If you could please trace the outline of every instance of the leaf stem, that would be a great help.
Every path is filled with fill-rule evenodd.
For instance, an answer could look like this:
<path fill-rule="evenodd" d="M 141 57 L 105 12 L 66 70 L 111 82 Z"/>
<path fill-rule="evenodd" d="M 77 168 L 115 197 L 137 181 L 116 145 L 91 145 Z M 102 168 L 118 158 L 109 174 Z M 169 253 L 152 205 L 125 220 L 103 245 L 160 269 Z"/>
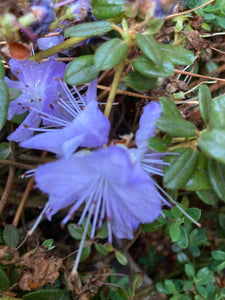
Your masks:
<path fill-rule="evenodd" d="M 112 87 L 109 95 L 107 101 L 105 109 L 104 114 L 107 118 L 109 118 L 113 102 L 114 102 L 115 97 L 117 89 L 119 85 L 122 73 L 125 66 L 125 60 L 119 64 L 119 65 L 115 67 L 115 73 L 114 78 L 112 83 Z"/>
<path fill-rule="evenodd" d="M 71 47 L 89 38 L 90 37 L 73 37 L 69 39 L 68 39 L 57 45 L 48 49 L 38 53 L 30 57 L 29 59 L 36 61 L 38 61 L 63 51 L 70 47 Z"/>

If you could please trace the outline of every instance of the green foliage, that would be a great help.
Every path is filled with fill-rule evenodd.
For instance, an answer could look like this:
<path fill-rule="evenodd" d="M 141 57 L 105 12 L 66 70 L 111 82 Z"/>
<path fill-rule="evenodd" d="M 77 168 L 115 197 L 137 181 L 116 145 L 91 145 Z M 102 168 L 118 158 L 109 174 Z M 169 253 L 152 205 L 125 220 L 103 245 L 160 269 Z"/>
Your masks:
<path fill-rule="evenodd" d="M 92 5 L 92 13 L 96 18 L 101 19 L 107 19 L 114 18 L 118 17 L 122 15 L 124 11 L 124 2 L 121 0 L 109 0 L 111 1 L 105 0 L 93 0 L 91 1 Z"/>
<path fill-rule="evenodd" d="M 137 71 L 133 71 L 129 73 L 123 78 L 123 81 L 127 84 L 133 89 L 139 91 L 146 91 L 150 90 L 154 88 L 156 84 L 157 78 L 149 77 L 143 75 Z"/>
<path fill-rule="evenodd" d="M 7 116 L 8 111 L 9 95 L 8 89 L 6 83 L 5 84 L 4 79 L 0 78 L 0 130 L 2 129 L 5 124 Z M 2 64 L 1 62 L 0 65 Z M 2 75 L 1 73 L 0 75 Z"/>
<path fill-rule="evenodd" d="M 0 143 L 0 160 L 3 160 L 7 158 L 11 152 L 11 149 L 9 144 L 4 142 L 2 143 Z"/>
<path fill-rule="evenodd" d="M 128 46 L 122 40 L 118 38 L 114 38 L 102 44 L 97 50 L 95 54 L 94 61 L 96 69 L 100 71 L 110 69 L 114 67 L 124 60 L 128 53 Z"/>
<path fill-rule="evenodd" d="M 209 88 L 205 85 L 200 85 L 199 90 L 198 96 L 199 98 L 199 106 L 202 118 L 206 125 L 209 121 L 209 119 L 211 115 L 210 109 L 211 111 L 211 104 L 212 100 L 211 95 Z"/>
<path fill-rule="evenodd" d="M 94 55 L 86 55 L 78 58 L 72 62 L 70 64 L 67 68 L 65 73 L 64 78 L 67 83 L 71 85 L 78 85 L 83 84 L 89 82 L 94 79 L 99 75 L 99 71 L 96 68 L 94 64 Z"/>
<path fill-rule="evenodd" d="M 20 238 L 19 232 L 18 231 L 14 226 L 9 224 L 8 226 L 7 224 L 3 231 L 3 239 L 5 243 L 8 247 L 15 247 L 19 244 Z"/>
<path fill-rule="evenodd" d="M 113 26 L 113 23 L 106 21 L 100 21 L 96 22 L 92 22 L 79 24 L 78 25 L 67 28 L 64 32 L 64 36 L 67 37 L 88 37 L 101 35 L 112 30 Z"/>

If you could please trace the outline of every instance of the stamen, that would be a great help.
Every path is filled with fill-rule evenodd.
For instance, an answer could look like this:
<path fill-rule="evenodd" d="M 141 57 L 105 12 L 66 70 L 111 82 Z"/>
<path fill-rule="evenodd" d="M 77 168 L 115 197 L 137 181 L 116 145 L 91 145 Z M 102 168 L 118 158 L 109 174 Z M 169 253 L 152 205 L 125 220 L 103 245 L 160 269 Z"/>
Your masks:
<path fill-rule="evenodd" d="M 141 163 L 142 168 L 148 173 L 156 175 L 163 176 L 164 174 L 162 170 L 148 165 L 147 164 L 143 164 Z"/>
<path fill-rule="evenodd" d="M 74 266 L 72 270 L 71 275 L 73 276 L 77 275 L 77 271 L 81 256 L 84 244 L 84 243 L 86 236 L 90 221 L 92 214 L 94 210 L 95 205 L 96 204 L 92 203 L 89 211 L 87 220 L 85 226 L 81 241 L 80 243 L 78 252 L 76 258 Z"/>
<path fill-rule="evenodd" d="M 197 226 L 200 228 L 201 226 L 202 225 L 195 220 L 187 213 L 183 210 L 177 202 L 172 199 L 173 198 L 169 196 L 155 181 L 155 184 L 160 191 L 175 205 L 185 216 Z"/>
<path fill-rule="evenodd" d="M 49 204 L 47 203 L 41 213 L 36 220 L 33 226 L 27 233 L 28 238 L 30 236 L 31 236 L 39 224 L 43 216 L 48 209 L 49 208 Z"/>
<path fill-rule="evenodd" d="M 50 121 L 55 124 L 63 126 L 67 126 L 71 123 L 67 121 L 58 117 L 56 117 L 52 115 L 45 112 L 39 110 L 33 107 L 29 107 L 29 110 L 32 110 L 38 112 L 40 115 L 41 119 L 45 120 Z"/>

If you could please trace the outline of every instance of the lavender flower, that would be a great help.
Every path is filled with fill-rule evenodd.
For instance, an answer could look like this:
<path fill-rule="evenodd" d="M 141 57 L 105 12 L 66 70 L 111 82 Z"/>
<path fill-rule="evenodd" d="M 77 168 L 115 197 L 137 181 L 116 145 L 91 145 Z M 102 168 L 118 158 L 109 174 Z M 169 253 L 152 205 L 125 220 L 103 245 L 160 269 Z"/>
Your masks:
<path fill-rule="evenodd" d="M 61 110 L 61 114 L 57 117 L 53 116 L 50 114 L 41 114 L 41 117 L 48 120 L 48 126 L 38 130 L 45 132 L 35 136 L 21 143 L 22 147 L 51 151 L 61 156 L 69 156 L 79 147 L 99 147 L 106 143 L 107 143 L 110 126 L 109 121 L 98 108 L 97 97 L 97 79 L 90 83 L 86 95 L 82 96 L 75 86 L 73 87 L 78 96 L 75 98 L 64 82 L 60 81 L 65 91 L 63 96 L 60 97 L 54 106 Z M 49 127 L 61 127 L 59 128 L 51 128 Z M 30 128 L 30 130 L 35 130 L 35 128 Z"/>
<path fill-rule="evenodd" d="M 8 138 L 8 140 L 13 140 L 19 142 L 27 139 L 33 135 L 32 131 L 27 129 L 24 125 L 33 127 L 35 128 L 39 126 L 41 119 L 35 110 L 31 110 L 31 108 L 36 109 L 42 112 L 49 112 L 54 101 L 54 100 L 58 98 L 58 93 L 61 87 L 59 83 L 54 77 L 61 78 L 64 76 L 65 67 L 64 63 L 57 62 L 52 59 L 40 64 L 31 60 L 27 60 L 22 62 L 12 58 L 9 63 L 13 75 L 18 78 L 18 81 L 9 80 L 6 76 L 5 81 L 9 89 L 15 88 L 23 93 L 15 100 L 9 103 L 8 119 L 11 120 L 14 115 L 21 114 L 28 111 L 29 113 L 24 121 Z"/>
<path fill-rule="evenodd" d="M 159 215 L 161 208 L 161 200 L 152 180 L 137 164 L 132 164 L 129 153 L 126 148 L 118 146 L 111 146 L 91 152 L 82 151 L 70 157 L 40 166 L 36 169 L 35 178 L 37 185 L 41 191 L 49 194 L 49 200 L 45 209 L 46 216 L 50 220 L 52 216 L 58 211 L 71 205 L 69 212 L 62 222 L 62 224 L 66 224 L 71 218 L 77 209 L 84 203 L 84 208 L 78 224 L 80 226 L 87 214 L 89 223 L 92 215 L 93 216 L 92 229 L 90 237 L 94 238 L 95 231 L 96 227 L 100 227 L 105 219 L 107 220 L 108 230 L 108 237 L 110 244 L 112 241 L 112 232 L 119 239 L 126 238 L 133 239 L 133 230 L 137 229 L 140 223 L 148 223 L 154 221 Z M 78 267 L 77 261 L 75 269 Z"/>

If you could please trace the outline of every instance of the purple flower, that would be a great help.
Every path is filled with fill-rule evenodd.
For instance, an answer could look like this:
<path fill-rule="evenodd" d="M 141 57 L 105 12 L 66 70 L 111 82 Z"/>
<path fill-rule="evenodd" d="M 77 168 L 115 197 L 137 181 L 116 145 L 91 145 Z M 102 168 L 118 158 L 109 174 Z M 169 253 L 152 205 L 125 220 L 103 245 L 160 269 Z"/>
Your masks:
<path fill-rule="evenodd" d="M 78 96 L 75 98 L 65 83 L 61 81 L 62 86 L 65 90 L 64 95 L 60 97 L 53 107 L 57 107 L 58 111 L 60 109 L 61 115 L 56 116 L 49 114 L 42 114 L 41 117 L 48 119 L 48 126 L 40 129 L 43 133 L 36 135 L 29 139 L 21 143 L 22 147 L 51 151 L 61 156 L 69 156 L 79 147 L 99 147 L 106 143 L 107 143 L 110 126 L 109 121 L 98 108 L 97 97 L 97 79 L 90 83 L 86 94 L 82 96 L 75 86 L 73 87 Z"/>
<path fill-rule="evenodd" d="M 6 76 L 5 81 L 9 89 L 14 88 L 23 92 L 16 100 L 10 102 L 8 114 L 8 119 L 11 120 L 14 115 L 21 114 L 28 111 L 29 113 L 24 121 L 8 138 L 8 140 L 13 140 L 17 142 L 23 141 L 32 136 L 33 132 L 25 128 L 24 125 L 37 128 L 42 120 L 35 110 L 31 110 L 31 108 L 36 109 L 42 112 L 49 112 L 51 106 L 58 97 L 58 93 L 61 87 L 59 83 L 54 77 L 63 78 L 65 69 L 64 63 L 57 62 L 54 60 L 49 60 L 40 64 L 31 60 L 19 61 L 15 59 L 11 59 L 9 63 L 13 75 L 18 78 L 18 81 L 9 80 Z"/>
<path fill-rule="evenodd" d="M 93 225 L 91 234 L 91 238 L 94 237 L 96 225 L 100 228 L 105 218 L 108 224 L 109 241 L 112 242 L 112 231 L 117 238 L 133 238 L 133 230 L 137 229 L 139 224 L 151 222 L 157 218 L 161 209 L 161 201 L 153 182 L 145 172 L 137 165 L 131 163 L 130 157 L 128 151 L 124 148 L 115 146 L 99 149 L 92 152 L 82 151 L 70 157 L 59 160 L 55 162 L 46 164 L 38 167 L 35 173 L 35 179 L 40 190 L 50 195 L 46 215 L 49 220 L 59 210 L 72 205 L 68 214 L 62 222 L 63 224 L 67 223 L 77 209 L 85 202 L 85 208 L 78 224 L 81 224 L 88 211 L 93 213 Z"/>

